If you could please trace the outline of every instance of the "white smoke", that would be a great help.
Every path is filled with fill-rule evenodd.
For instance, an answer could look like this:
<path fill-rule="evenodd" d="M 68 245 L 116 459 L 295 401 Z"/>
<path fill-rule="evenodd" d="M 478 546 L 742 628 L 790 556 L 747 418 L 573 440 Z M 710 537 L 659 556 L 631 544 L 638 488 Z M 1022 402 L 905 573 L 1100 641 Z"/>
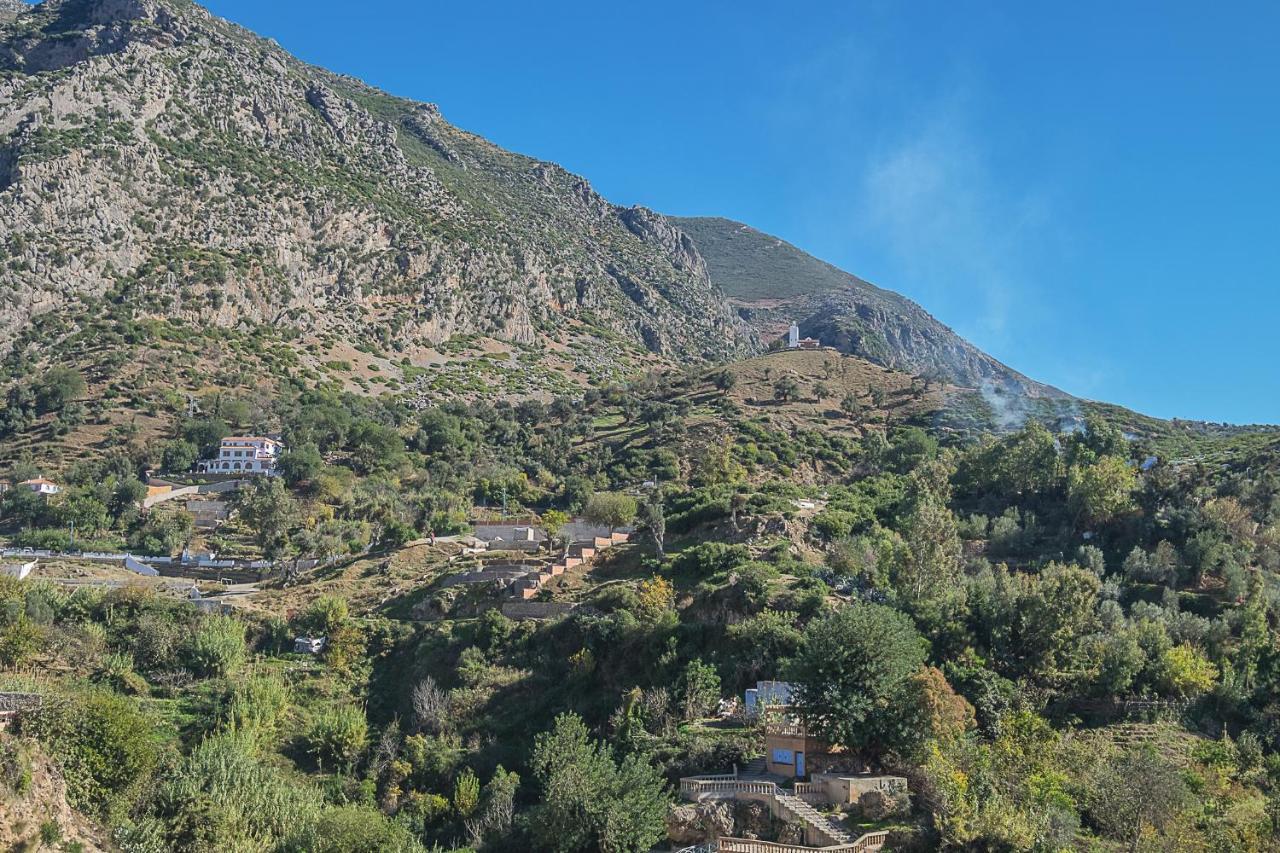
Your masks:
<path fill-rule="evenodd" d="M 1032 412 L 1024 396 L 1012 393 L 1006 388 L 988 379 L 984 379 L 978 389 L 991 411 L 994 425 L 1001 431 L 1015 431 L 1021 429 Z"/>

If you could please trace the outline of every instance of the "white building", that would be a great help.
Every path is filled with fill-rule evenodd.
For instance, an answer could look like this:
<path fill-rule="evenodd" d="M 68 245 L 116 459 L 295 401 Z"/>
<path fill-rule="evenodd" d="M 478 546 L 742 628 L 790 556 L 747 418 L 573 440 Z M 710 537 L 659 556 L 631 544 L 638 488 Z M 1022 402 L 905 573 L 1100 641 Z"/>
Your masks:
<path fill-rule="evenodd" d="M 748 717 L 756 717 L 763 707 L 779 705 L 784 706 L 790 705 L 794 689 L 792 683 L 777 681 L 758 681 L 755 688 L 748 688 L 744 695 L 744 707 Z"/>
<path fill-rule="evenodd" d="M 807 337 L 801 339 L 798 325 L 793 321 L 789 329 L 787 343 L 788 349 L 816 350 L 821 349 L 821 344 L 820 340 Z"/>
<path fill-rule="evenodd" d="M 52 495 L 57 494 L 61 491 L 61 487 L 52 481 L 42 477 L 24 481 L 18 485 L 41 495 Z"/>
<path fill-rule="evenodd" d="M 198 464 L 198 470 L 203 473 L 240 473 L 274 475 L 283 446 L 279 441 L 268 437 L 254 436 L 240 436 L 221 439 L 218 456 L 211 460 L 201 460 Z"/>

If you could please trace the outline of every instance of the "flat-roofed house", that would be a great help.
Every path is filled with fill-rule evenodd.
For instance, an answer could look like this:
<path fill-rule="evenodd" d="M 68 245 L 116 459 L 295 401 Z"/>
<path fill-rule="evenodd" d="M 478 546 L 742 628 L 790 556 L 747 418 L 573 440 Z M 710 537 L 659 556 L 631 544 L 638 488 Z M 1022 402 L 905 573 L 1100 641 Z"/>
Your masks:
<path fill-rule="evenodd" d="M 275 475 L 279 458 L 283 448 L 282 443 L 273 438 L 265 436 L 235 436 L 221 439 L 217 457 L 210 460 L 201 460 L 198 464 L 198 470 L 203 473 L 228 474 Z"/>

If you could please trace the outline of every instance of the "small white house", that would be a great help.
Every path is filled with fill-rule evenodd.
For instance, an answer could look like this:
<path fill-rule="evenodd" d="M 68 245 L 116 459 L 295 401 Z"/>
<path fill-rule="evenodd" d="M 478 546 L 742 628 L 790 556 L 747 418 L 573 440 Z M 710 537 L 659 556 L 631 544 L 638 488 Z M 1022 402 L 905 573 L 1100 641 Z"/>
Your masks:
<path fill-rule="evenodd" d="M 300 636 L 295 639 L 294 646 L 294 652 L 301 654 L 309 654 L 313 655 L 318 654 L 324 650 L 326 642 L 325 637 L 320 637 Z"/>
<path fill-rule="evenodd" d="M 787 349 L 817 350 L 821 349 L 821 344 L 820 340 L 808 337 L 801 338 L 799 328 L 794 321 L 789 328 L 787 340 Z"/>
<path fill-rule="evenodd" d="M 54 495 L 60 493 L 62 489 L 59 485 L 43 477 L 22 481 L 19 485 L 41 495 Z"/>
<path fill-rule="evenodd" d="M 283 449 L 281 442 L 270 437 L 258 436 L 238 436 L 221 439 L 217 458 L 209 460 L 201 460 L 198 464 L 198 471 L 202 473 L 266 475 L 271 476 L 275 474 L 279 457 Z"/>

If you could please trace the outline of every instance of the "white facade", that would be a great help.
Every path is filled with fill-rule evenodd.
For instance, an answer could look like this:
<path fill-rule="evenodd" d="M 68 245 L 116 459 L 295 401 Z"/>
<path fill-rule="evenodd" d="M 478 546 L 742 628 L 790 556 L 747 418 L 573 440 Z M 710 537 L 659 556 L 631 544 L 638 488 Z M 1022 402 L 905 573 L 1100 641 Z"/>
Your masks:
<path fill-rule="evenodd" d="M 790 326 L 788 336 L 788 348 L 794 349 L 799 347 L 800 336 L 799 327 L 794 321 Z"/>
<path fill-rule="evenodd" d="M 234 474 L 274 475 L 282 447 L 281 443 L 269 437 L 247 436 L 223 438 L 220 444 L 218 456 L 211 460 L 203 460 L 198 463 L 198 470 L 203 473 Z"/>
<path fill-rule="evenodd" d="M 39 494 L 46 495 L 51 495 L 58 494 L 62 488 L 53 482 L 43 478 L 39 478 L 21 482 L 19 485 Z"/>
<path fill-rule="evenodd" d="M 749 688 L 745 691 L 744 700 L 745 713 L 750 717 L 755 717 L 763 707 L 779 705 L 783 706 L 790 705 L 793 692 L 793 686 L 790 682 L 772 681 L 759 681 L 755 688 Z"/>

